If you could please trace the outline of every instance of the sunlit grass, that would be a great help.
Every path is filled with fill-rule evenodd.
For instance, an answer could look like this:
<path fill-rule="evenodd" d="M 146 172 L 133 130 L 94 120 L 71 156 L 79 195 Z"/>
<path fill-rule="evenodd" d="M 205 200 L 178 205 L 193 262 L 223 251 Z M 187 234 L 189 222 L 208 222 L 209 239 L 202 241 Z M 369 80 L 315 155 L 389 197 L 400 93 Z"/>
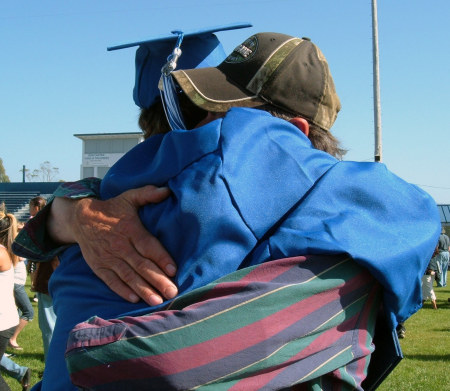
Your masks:
<path fill-rule="evenodd" d="M 450 301 L 450 287 L 441 288 L 435 288 L 438 309 L 434 311 L 430 301 L 426 302 L 422 308 L 406 322 L 406 337 L 400 340 L 404 358 L 392 373 L 381 385 L 378 389 L 382 391 L 421 391 L 450 391 L 450 385 Z"/>

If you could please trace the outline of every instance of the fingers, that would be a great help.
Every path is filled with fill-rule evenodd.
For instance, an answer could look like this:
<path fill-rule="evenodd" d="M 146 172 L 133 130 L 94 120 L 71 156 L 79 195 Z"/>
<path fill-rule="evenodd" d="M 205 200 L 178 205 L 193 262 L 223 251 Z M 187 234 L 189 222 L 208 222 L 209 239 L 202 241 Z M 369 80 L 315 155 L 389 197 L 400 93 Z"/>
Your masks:
<path fill-rule="evenodd" d="M 140 255 L 145 259 L 150 259 L 167 275 L 173 277 L 176 273 L 176 265 L 170 255 L 165 249 L 159 241 L 152 235 L 145 230 L 145 235 L 136 235 L 133 240 L 133 244 Z M 132 266 L 137 270 L 138 267 Z M 139 272 L 143 271 L 142 268 Z"/>
<path fill-rule="evenodd" d="M 135 248 L 144 258 L 151 259 L 160 269 L 164 271 L 166 275 L 173 277 L 176 273 L 176 264 L 169 254 L 157 239 L 146 230 L 142 224 L 137 223 L 132 225 L 131 229 L 136 231 L 130 238 Z M 141 188 L 129 190 L 121 195 L 130 202 L 136 209 L 140 206 L 150 203 L 157 203 L 162 201 L 169 197 L 170 193 L 170 189 L 166 187 L 157 187 L 149 185 Z M 166 288 L 161 291 L 164 295 Z M 130 265 L 136 270 L 135 266 L 132 264 Z M 146 279 L 149 283 L 151 281 Z"/>
<path fill-rule="evenodd" d="M 131 236 L 143 245 L 145 242 L 146 249 L 135 248 L 136 242 L 129 242 L 125 241 L 117 242 L 111 245 L 111 250 L 115 253 L 116 264 L 115 271 L 125 284 L 129 286 L 137 295 L 147 302 L 156 300 L 154 298 L 150 298 L 150 296 L 161 294 L 164 298 L 169 299 L 173 298 L 177 293 L 177 288 L 166 273 L 169 272 L 169 276 L 174 276 L 176 272 L 173 260 L 158 240 L 152 235 L 144 229 L 140 235 L 136 233 Z M 148 254 L 144 253 L 148 249 Z M 122 246 L 126 245 L 127 249 Z"/>
<path fill-rule="evenodd" d="M 139 283 L 139 277 L 136 273 L 134 278 L 132 278 L 130 273 L 126 273 L 125 280 L 131 281 L 135 281 L 133 289 L 117 274 L 114 271 L 106 269 L 102 269 L 98 275 L 109 287 L 112 290 L 121 297 L 126 300 L 135 303 L 142 299 L 151 306 L 154 306 L 162 303 L 163 301 L 160 295 L 155 291 L 147 286 L 143 283 Z M 135 289 L 140 286 L 143 289 Z M 140 293 L 138 294 L 134 291 L 136 290 Z"/>
<path fill-rule="evenodd" d="M 113 291 L 125 300 L 135 303 L 139 301 L 139 296 L 137 296 L 133 290 L 120 279 L 116 273 L 111 270 L 107 269 L 101 269 L 95 271 L 97 276 Z"/>
<path fill-rule="evenodd" d="M 93 268 L 93 270 L 113 291 L 126 300 L 133 302 L 137 302 L 140 298 L 152 306 L 160 304 L 166 299 L 170 299 L 176 296 L 178 292 L 174 284 L 157 265 L 153 262 L 140 256 L 136 253 L 134 257 L 131 257 L 126 260 L 116 258 L 112 260 L 108 260 L 107 267 Z"/>
<path fill-rule="evenodd" d="M 135 278 L 135 283 L 131 287 L 137 295 L 147 302 L 156 301 L 156 297 L 150 297 L 155 295 L 160 296 L 161 301 L 165 299 L 172 299 L 178 294 L 178 290 L 175 284 L 167 277 L 166 273 L 159 268 L 155 262 L 142 257 L 139 263 L 136 259 L 133 263 L 133 271 L 138 278 Z M 133 276 L 130 274 L 124 277 L 124 280 L 128 283 Z"/>
<path fill-rule="evenodd" d="M 174 276 L 176 271 L 173 260 L 158 240 L 141 226 L 134 225 L 128 229 L 124 228 L 127 235 L 117 233 L 110 230 L 102 240 L 97 240 L 98 245 L 89 255 L 89 259 L 96 262 L 88 262 L 88 253 L 84 256 L 95 273 L 108 284 L 111 289 L 127 300 L 134 301 L 134 297 L 130 293 L 130 291 L 151 305 L 159 304 L 165 299 L 171 299 L 177 295 L 177 288 L 168 276 Z M 145 244 L 145 248 L 137 250 L 135 240 Z M 114 274 L 107 273 L 108 270 L 112 270 Z M 104 272 L 108 275 L 103 276 Z M 146 255 L 142 255 L 143 251 Z"/>
<path fill-rule="evenodd" d="M 157 187 L 150 185 L 135 189 L 133 189 L 123 193 L 121 196 L 128 200 L 133 206 L 137 207 L 142 206 L 149 203 L 158 203 L 164 200 L 169 197 L 170 193 L 170 189 L 166 187 Z"/>

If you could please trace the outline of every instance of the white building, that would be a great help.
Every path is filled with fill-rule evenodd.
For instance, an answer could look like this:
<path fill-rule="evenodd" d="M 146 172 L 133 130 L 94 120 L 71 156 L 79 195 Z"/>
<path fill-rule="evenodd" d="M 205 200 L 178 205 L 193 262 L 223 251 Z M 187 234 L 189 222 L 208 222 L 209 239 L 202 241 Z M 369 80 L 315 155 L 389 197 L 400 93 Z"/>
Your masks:
<path fill-rule="evenodd" d="M 82 134 L 73 135 L 83 141 L 82 150 L 82 162 L 80 172 L 80 178 L 92 177 L 103 178 L 110 167 L 116 162 L 128 151 L 139 143 L 143 141 L 143 132 L 131 132 L 129 133 L 104 133 Z"/>

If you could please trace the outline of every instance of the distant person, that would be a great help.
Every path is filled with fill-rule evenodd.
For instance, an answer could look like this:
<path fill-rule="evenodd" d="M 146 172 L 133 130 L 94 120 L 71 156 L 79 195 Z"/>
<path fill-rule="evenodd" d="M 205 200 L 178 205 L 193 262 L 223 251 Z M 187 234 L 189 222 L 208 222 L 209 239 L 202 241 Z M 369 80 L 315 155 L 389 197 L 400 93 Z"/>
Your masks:
<path fill-rule="evenodd" d="M 53 302 L 52 298 L 49 294 L 49 290 L 48 286 L 51 275 L 59 264 L 59 259 L 56 257 L 49 262 L 43 263 L 37 263 L 37 266 L 33 281 L 34 288 L 38 298 L 38 311 L 39 327 L 41 331 L 44 351 L 44 360 L 47 357 L 50 344 L 52 339 L 56 321 L 56 315 L 53 306 Z"/>
<path fill-rule="evenodd" d="M 36 196 L 29 201 L 29 212 L 30 218 L 34 217 L 40 211 L 44 208 L 47 202 L 45 198 L 41 196 Z"/>
<path fill-rule="evenodd" d="M 433 284 L 437 276 L 441 275 L 440 274 L 440 266 L 438 262 L 438 246 L 432 257 L 422 278 L 422 289 L 423 303 L 430 299 L 432 303 L 434 309 L 437 309 L 436 296 L 433 288 Z"/>
<path fill-rule="evenodd" d="M 29 202 L 29 213 L 30 217 L 28 218 L 33 218 L 46 204 L 46 198 L 39 196 L 32 198 Z M 37 266 L 35 262 L 31 260 L 27 260 L 27 269 L 30 275 L 31 283 L 31 292 L 35 292 L 33 284 L 34 280 L 34 275 Z M 33 301 L 37 303 L 38 299 L 37 294 L 34 294 Z"/>
<path fill-rule="evenodd" d="M 14 334 L 9 343 L 9 347 L 18 350 L 22 350 L 22 347 L 18 345 L 17 339 L 20 333 L 30 320 L 32 322 L 34 315 L 34 310 L 31 304 L 27 293 L 25 290 L 25 286 L 27 278 L 26 258 L 19 257 L 19 260 L 14 269 L 15 280 L 14 287 L 14 293 L 15 301 L 19 311 L 20 322 Z M 23 227 L 23 223 L 18 222 L 18 232 Z"/>
<path fill-rule="evenodd" d="M 10 339 L 13 335 L 15 330 L 19 323 L 19 318 L 14 298 L 14 267 L 18 261 L 18 257 L 12 251 L 11 246 L 17 234 L 17 222 L 14 215 L 6 213 L 0 209 L 0 357 L 3 357 L 5 351 Z M 5 381 L 0 373 L 0 391 L 8 391 L 10 388 Z"/>
<path fill-rule="evenodd" d="M 19 335 L 28 323 L 33 320 L 34 314 L 34 310 L 27 293 L 25 287 L 27 276 L 27 272 L 24 258 L 19 258 L 19 259 L 14 269 L 14 294 L 16 305 L 19 310 L 19 315 L 20 319 L 19 324 L 9 342 L 9 347 L 18 350 L 23 350 L 23 348 L 19 345 L 17 340 Z"/>
<path fill-rule="evenodd" d="M 53 301 L 48 291 L 48 282 L 53 272 L 60 262 L 55 258 L 49 262 L 43 263 L 35 263 L 35 269 L 31 277 L 31 285 L 36 293 L 38 304 L 38 314 L 39 326 L 41 331 L 44 351 L 44 357 L 46 359 L 52 337 L 56 321 L 56 316 L 53 307 Z M 30 200 L 29 206 L 30 218 L 34 218 L 46 205 L 46 199 L 40 196 L 38 196 Z"/>
<path fill-rule="evenodd" d="M 19 382 L 22 388 L 22 391 L 26 391 L 29 390 L 31 378 L 31 369 L 27 367 L 18 364 L 14 362 L 11 358 L 4 354 L 0 362 L 0 369 Z"/>
<path fill-rule="evenodd" d="M 447 274 L 449 262 L 450 238 L 446 235 L 444 226 L 442 226 L 441 234 L 439 238 L 437 259 L 436 261 L 440 267 L 440 275 L 437 281 L 437 287 L 447 287 Z"/>

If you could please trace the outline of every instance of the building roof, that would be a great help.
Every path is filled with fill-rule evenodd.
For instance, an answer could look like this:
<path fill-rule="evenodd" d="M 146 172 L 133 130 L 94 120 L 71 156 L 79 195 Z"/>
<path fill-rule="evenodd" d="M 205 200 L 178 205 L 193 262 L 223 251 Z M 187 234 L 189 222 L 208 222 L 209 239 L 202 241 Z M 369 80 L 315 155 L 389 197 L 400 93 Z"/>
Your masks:
<path fill-rule="evenodd" d="M 78 134 L 74 134 L 74 136 L 78 138 L 83 140 L 94 139 L 106 138 L 106 137 L 110 139 L 113 138 L 125 138 L 136 137 L 136 138 L 144 136 L 143 132 L 125 132 L 123 133 L 98 133 Z"/>
<path fill-rule="evenodd" d="M 446 204 L 448 205 L 440 204 L 442 205 L 438 205 L 438 209 L 440 214 L 441 222 L 443 224 L 450 224 L 450 205 Z"/>

